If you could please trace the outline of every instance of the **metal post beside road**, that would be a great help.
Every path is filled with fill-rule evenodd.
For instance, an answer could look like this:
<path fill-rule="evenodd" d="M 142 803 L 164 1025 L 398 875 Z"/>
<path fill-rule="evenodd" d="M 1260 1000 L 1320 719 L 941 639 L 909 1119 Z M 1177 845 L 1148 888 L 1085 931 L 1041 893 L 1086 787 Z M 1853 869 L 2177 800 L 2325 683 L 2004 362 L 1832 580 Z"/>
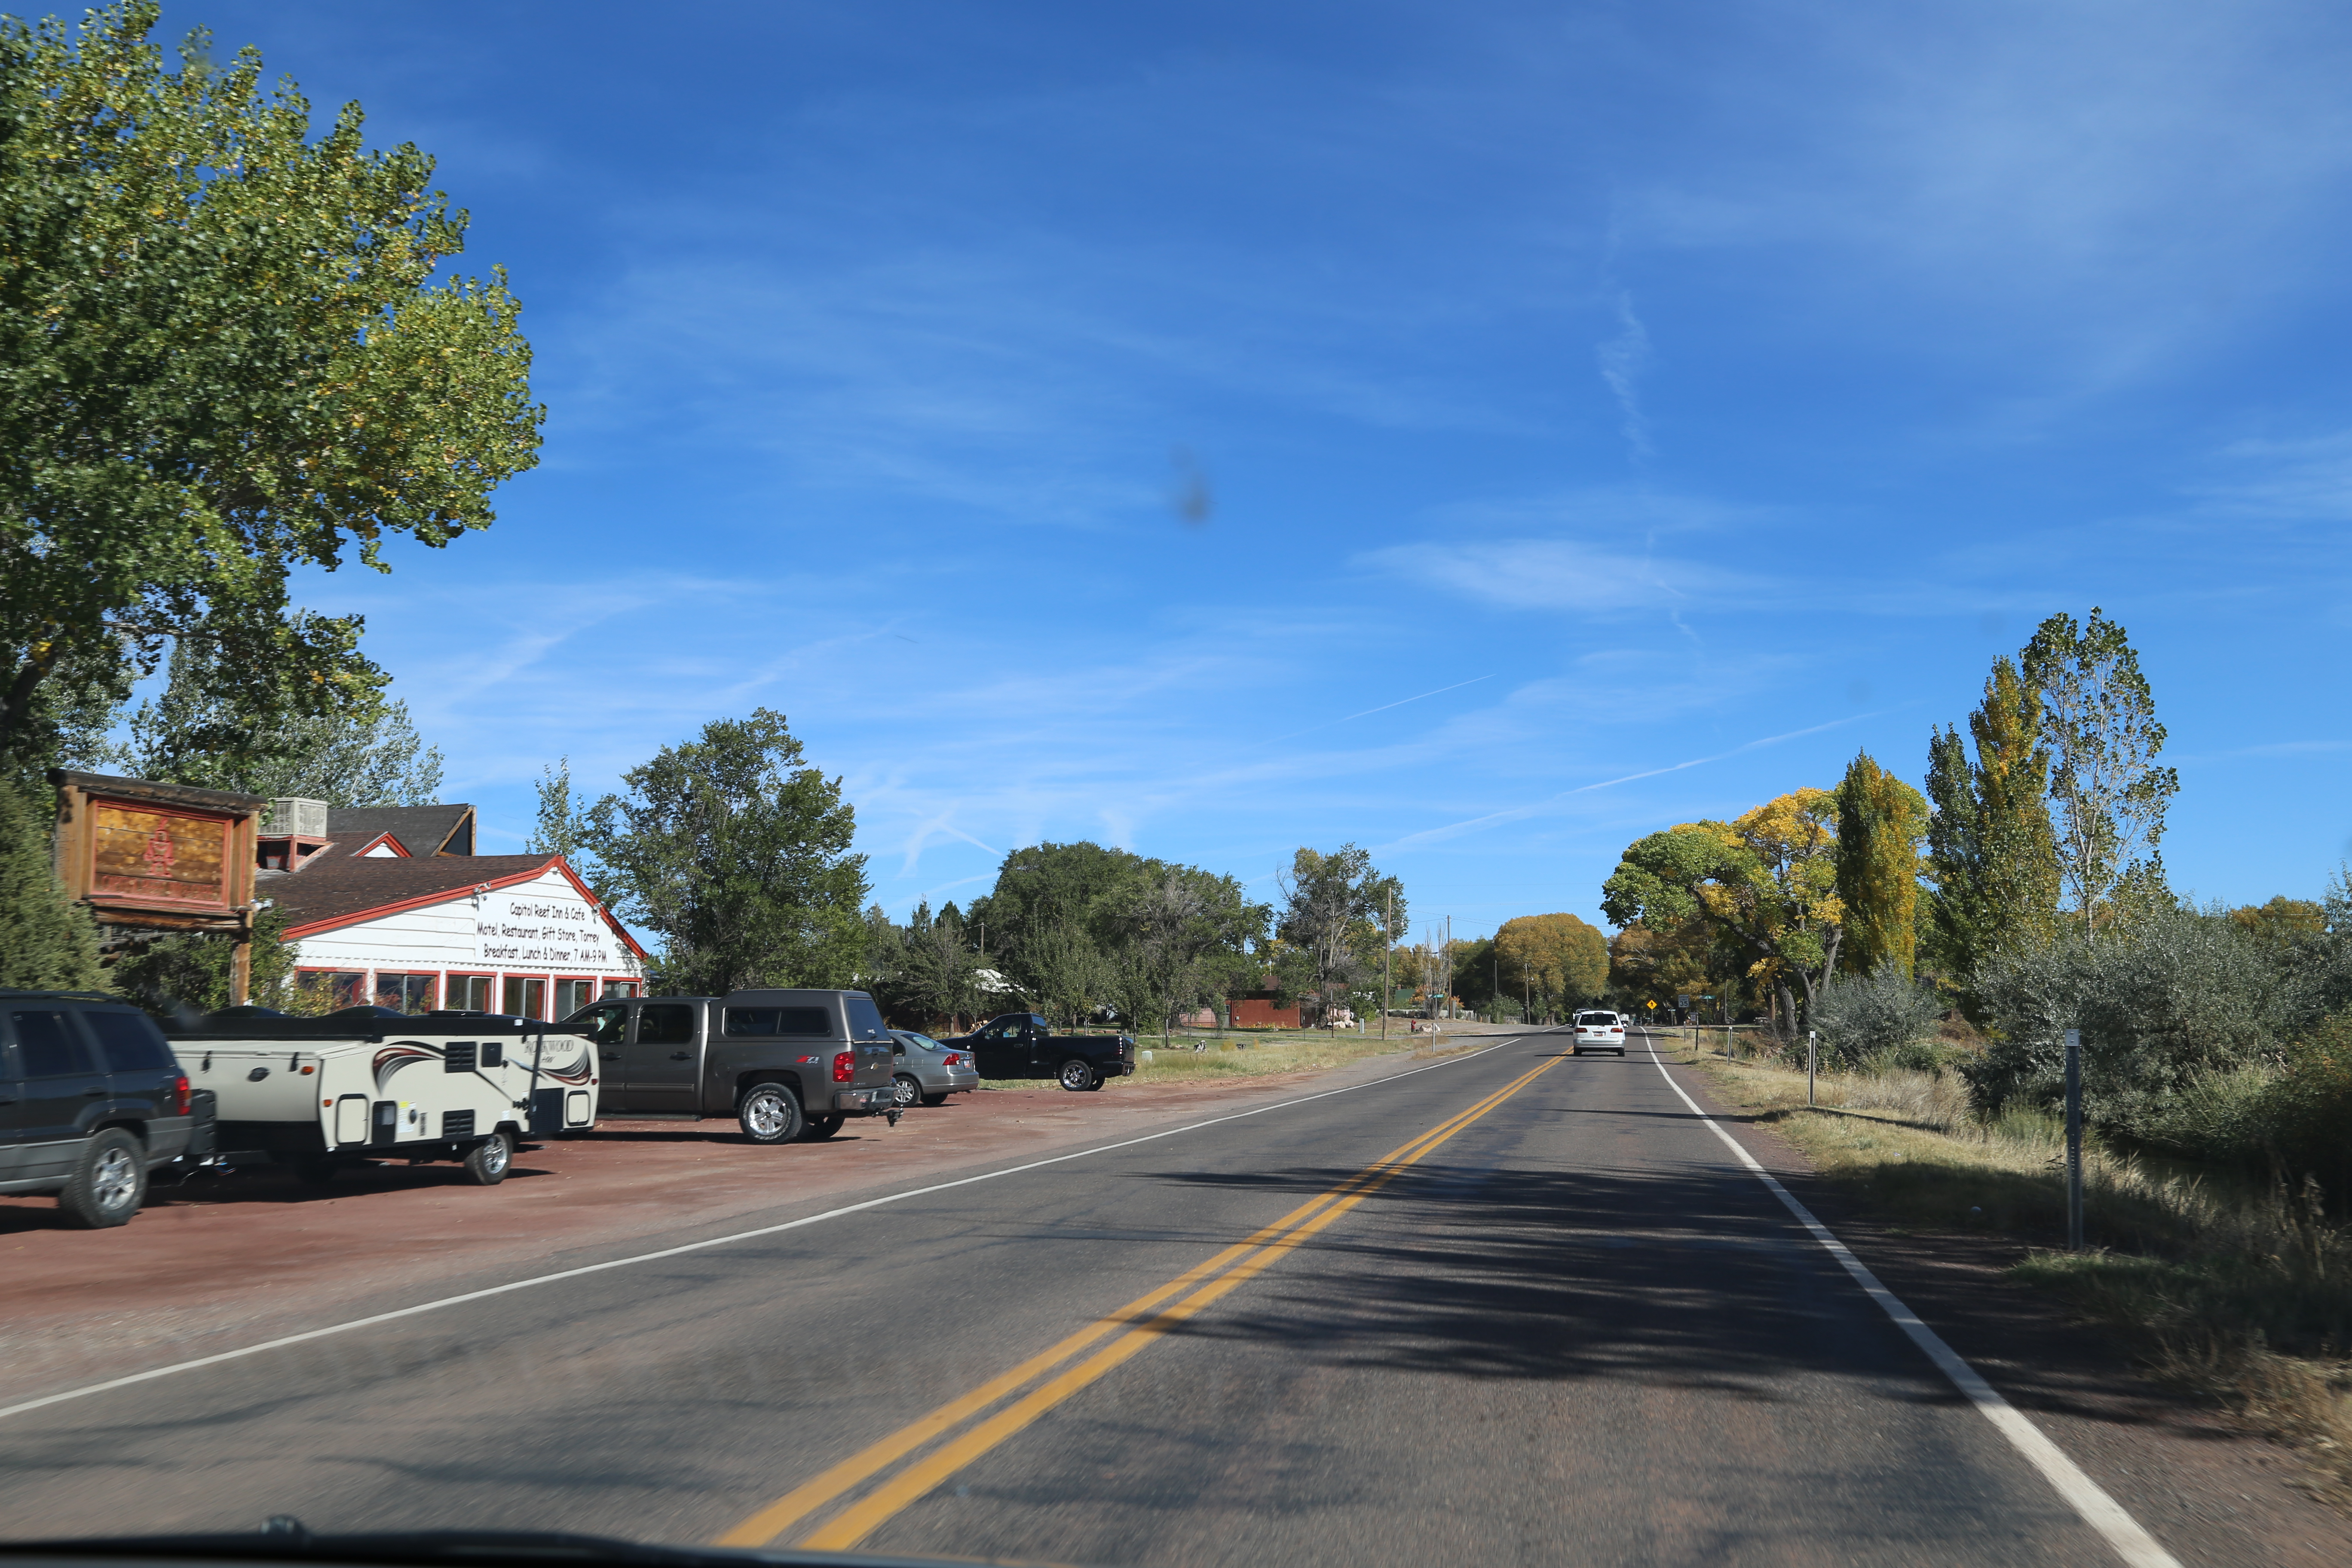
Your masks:
<path fill-rule="evenodd" d="M 2080 1031 L 2071 1028 L 2064 1031 L 2064 1078 L 2066 1172 L 2066 1203 L 2069 1250 L 2081 1251 L 2084 1246 L 2083 1164 L 2082 1152 L 2082 1086 Z"/>
<path fill-rule="evenodd" d="M 1817 1032 L 1809 1029 L 1807 1038 L 1808 1103 L 1810 1108 L 1816 1106 L 1815 1088 Z"/>

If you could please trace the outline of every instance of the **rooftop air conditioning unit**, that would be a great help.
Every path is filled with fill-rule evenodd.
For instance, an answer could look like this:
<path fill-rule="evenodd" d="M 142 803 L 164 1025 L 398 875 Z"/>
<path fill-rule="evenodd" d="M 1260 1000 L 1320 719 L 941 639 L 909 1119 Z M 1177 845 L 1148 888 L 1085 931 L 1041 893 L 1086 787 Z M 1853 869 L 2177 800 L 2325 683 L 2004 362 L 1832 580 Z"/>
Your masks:
<path fill-rule="evenodd" d="M 271 801 L 269 814 L 260 832 L 265 836 L 322 838 L 327 835 L 328 806 L 324 801 L 303 798 L 281 798 Z"/>

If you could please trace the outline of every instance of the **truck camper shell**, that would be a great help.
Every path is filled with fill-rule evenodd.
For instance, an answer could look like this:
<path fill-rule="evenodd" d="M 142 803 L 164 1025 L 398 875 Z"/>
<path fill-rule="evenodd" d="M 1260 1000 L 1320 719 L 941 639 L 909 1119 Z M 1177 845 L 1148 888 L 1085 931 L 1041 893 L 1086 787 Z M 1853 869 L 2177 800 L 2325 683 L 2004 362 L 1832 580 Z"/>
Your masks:
<path fill-rule="evenodd" d="M 317 1018 L 272 1016 L 260 1009 L 236 1009 L 165 1031 L 191 1086 L 214 1092 L 218 1106 L 215 1144 L 226 1159 L 260 1152 L 312 1177 L 329 1177 L 338 1165 L 367 1159 L 463 1160 L 480 1181 L 503 1179 L 506 1160 L 523 1139 L 587 1131 L 595 1121 L 599 1082 L 593 1046 L 583 1035 L 532 1018 L 449 1012 L 412 1016 L 364 1006 Z"/>

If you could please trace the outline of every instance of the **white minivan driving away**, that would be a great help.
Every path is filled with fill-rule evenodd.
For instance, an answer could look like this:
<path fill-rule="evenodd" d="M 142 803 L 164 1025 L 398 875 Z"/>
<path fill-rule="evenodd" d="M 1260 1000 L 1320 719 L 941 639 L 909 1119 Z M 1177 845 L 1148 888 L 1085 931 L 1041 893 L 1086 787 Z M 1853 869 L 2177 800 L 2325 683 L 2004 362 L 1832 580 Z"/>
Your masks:
<path fill-rule="evenodd" d="M 1574 1019 L 1575 1031 L 1571 1054 L 1580 1056 L 1589 1049 L 1612 1051 L 1622 1058 L 1625 1053 L 1625 1022 L 1622 1016 L 1612 1012 L 1594 1010 L 1579 1013 Z"/>

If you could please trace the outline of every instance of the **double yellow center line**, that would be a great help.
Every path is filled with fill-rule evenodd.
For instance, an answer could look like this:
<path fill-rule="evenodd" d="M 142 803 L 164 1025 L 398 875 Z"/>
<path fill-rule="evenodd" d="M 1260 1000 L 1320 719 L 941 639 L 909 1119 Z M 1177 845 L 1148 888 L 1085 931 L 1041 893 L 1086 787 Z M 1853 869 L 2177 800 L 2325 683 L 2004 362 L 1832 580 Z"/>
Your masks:
<path fill-rule="evenodd" d="M 1111 1342 L 904 1468 L 798 1542 L 806 1550 L 849 1551 L 893 1515 L 1192 1316 L 1271 1266 L 1563 1059 L 1555 1056 L 1458 1114 L 1242 1240 L 1013 1368 L 929 1413 L 794 1489 L 717 1538 L 718 1546 L 765 1546 L 855 1489 L 1116 1332 Z"/>

